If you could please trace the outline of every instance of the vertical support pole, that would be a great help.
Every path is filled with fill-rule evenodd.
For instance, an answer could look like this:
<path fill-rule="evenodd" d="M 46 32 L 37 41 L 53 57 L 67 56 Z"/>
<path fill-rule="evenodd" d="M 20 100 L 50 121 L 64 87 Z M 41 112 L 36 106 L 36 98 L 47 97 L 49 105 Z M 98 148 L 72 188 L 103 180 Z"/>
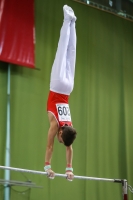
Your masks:
<path fill-rule="evenodd" d="M 5 156 L 5 166 L 8 166 L 9 168 L 10 164 L 10 65 L 8 65 L 8 71 L 7 86 L 7 118 L 6 133 L 6 141 Z M 10 200 L 10 189 L 9 185 L 5 184 L 4 193 L 4 200 Z M 5 175 L 4 173 L 5 179 L 6 180 L 10 180 L 10 170 L 5 170 Z"/>
<path fill-rule="evenodd" d="M 127 187 L 127 180 L 122 180 L 122 184 L 123 196 L 123 200 L 128 200 Z"/>

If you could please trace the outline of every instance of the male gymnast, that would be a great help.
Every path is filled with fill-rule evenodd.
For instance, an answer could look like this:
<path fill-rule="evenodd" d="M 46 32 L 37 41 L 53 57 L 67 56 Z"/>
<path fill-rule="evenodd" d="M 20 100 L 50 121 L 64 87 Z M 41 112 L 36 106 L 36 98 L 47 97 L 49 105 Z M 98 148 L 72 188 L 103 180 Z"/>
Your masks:
<path fill-rule="evenodd" d="M 48 133 L 47 143 L 45 157 L 45 165 L 44 169 L 47 173 L 49 178 L 53 179 L 55 175 L 54 171 L 52 170 L 50 165 L 53 151 L 54 141 L 56 135 L 59 142 L 64 144 L 66 147 L 66 160 L 67 164 L 66 169 L 67 180 L 71 181 L 74 177 L 73 170 L 72 166 L 73 152 L 72 144 L 76 137 L 77 133 L 72 124 L 70 111 L 68 102 L 71 91 L 72 92 L 74 85 L 75 64 L 76 56 L 76 34 L 75 25 L 76 17 L 71 7 L 65 5 L 63 6 L 64 16 L 64 21 L 60 32 L 60 36 L 57 50 L 54 62 L 52 67 L 50 83 L 50 90 L 47 103 L 47 107 L 48 117 L 50 125 Z"/>

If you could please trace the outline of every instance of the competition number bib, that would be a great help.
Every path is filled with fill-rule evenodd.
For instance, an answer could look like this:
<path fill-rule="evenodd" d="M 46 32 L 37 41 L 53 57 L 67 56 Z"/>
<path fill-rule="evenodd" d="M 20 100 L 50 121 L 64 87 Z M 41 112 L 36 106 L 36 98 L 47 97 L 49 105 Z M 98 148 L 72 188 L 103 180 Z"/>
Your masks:
<path fill-rule="evenodd" d="M 56 104 L 57 111 L 58 115 L 59 121 L 70 121 L 71 123 L 71 116 L 70 112 L 69 105 L 64 103 L 59 103 L 61 104 Z"/>

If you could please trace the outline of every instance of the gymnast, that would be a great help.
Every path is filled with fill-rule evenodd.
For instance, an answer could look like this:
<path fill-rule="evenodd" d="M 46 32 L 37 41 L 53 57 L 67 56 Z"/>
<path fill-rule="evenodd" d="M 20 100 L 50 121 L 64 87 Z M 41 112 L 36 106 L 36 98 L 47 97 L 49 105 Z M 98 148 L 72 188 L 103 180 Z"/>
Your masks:
<path fill-rule="evenodd" d="M 77 133 L 75 129 L 73 128 L 70 111 L 68 100 L 71 92 L 72 92 L 74 85 L 75 66 L 76 56 L 76 32 L 75 25 L 76 17 L 71 7 L 65 5 L 63 6 L 64 16 L 64 21 L 60 32 L 60 36 L 57 50 L 54 62 L 52 68 L 50 82 L 50 90 L 47 103 L 47 107 L 48 117 L 50 125 L 48 132 L 47 143 L 45 157 L 45 164 L 44 169 L 47 173 L 49 178 L 52 179 L 55 177 L 55 173 L 51 168 L 51 161 L 54 143 L 55 136 L 57 136 L 58 141 L 63 144 L 66 148 L 66 162 L 67 160 L 66 170 L 67 180 L 72 181 L 74 177 L 72 165 L 73 153 L 72 143 L 73 143 L 76 137 Z"/>

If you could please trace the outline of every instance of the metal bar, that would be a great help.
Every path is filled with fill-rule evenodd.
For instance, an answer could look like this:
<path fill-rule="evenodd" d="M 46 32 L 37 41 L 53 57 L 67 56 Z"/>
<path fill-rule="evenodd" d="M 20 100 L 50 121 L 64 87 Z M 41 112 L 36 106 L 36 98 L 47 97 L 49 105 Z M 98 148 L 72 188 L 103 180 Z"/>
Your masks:
<path fill-rule="evenodd" d="M 10 183 L 14 184 L 12 183 L 19 184 L 23 184 L 28 185 L 26 184 L 30 185 L 28 184 L 33 185 L 37 185 L 35 183 L 28 181 L 24 182 L 20 181 L 10 180 L 0 179 L 0 183 Z"/>
<path fill-rule="evenodd" d="M 1 186 L 2 185 L 6 185 L 5 184 L 9 186 L 19 186 L 23 187 L 36 188 L 43 188 L 43 186 L 37 186 L 33 184 L 33 185 L 29 183 L 30 184 L 26 183 L 28 184 L 23 183 L 19 182 L 21 183 L 17 182 L 19 183 L 15 183 L 11 181 L 12 182 L 4 181 L 6 182 L 0 181 Z"/>
<path fill-rule="evenodd" d="M 7 123 L 6 127 L 7 125 L 6 130 L 6 140 L 5 155 L 5 164 L 6 166 L 10 166 L 10 63 L 8 66 L 8 70 L 7 85 Z M 6 200 L 10 200 L 10 188 L 5 185 L 4 194 L 4 199 Z M 9 170 L 5 170 L 5 175 L 4 173 L 5 179 L 6 180 L 10 180 L 10 172 Z"/>
<path fill-rule="evenodd" d="M 125 180 L 122 180 L 122 184 L 123 196 L 123 200 L 128 200 L 127 187 L 127 180 L 123 179 Z"/>
<path fill-rule="evenodd" d="M 122 180 L 120 179 L 116 179 L 100 178 L 94 177 L 80 176 L 74 175 L 74 178 L 77 179 L 91 180 L 100 181 L 104 181 L 118 183 L 122 183 Z M 0 169 L 9 170 L 21 172 L 31 173 L 34 174 L 47 175 L 47 173 L 42 171 L 31 170 L 27 169 L 16 168 L 3 166 L 0 166 Z M 67 176 L 68 175 L 64 174 L 55 173 L 55 176 L 59 177 L 63 177 L 66 178 Z"/>

